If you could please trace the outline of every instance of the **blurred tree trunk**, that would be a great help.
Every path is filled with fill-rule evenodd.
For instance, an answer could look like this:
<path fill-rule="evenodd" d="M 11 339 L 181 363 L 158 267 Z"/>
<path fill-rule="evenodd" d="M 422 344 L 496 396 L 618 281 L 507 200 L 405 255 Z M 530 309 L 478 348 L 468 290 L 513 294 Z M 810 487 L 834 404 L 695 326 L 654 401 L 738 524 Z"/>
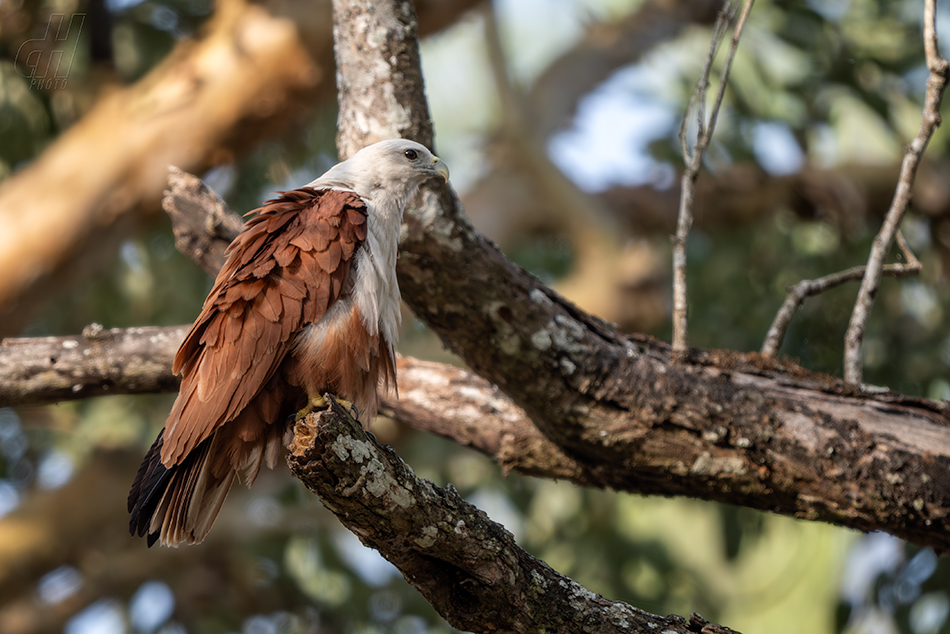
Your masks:
<path fill-rule="evenodd" d="M 142 457 L 137 451 L 98 451 L 69 482 L 59 489 L 32 491 L 21 506 L 0 522 L 0 631 L 4 634 L 34 634 L 62 632 L 67 621 L 79 611 L 103 597 L 127 602 L 146 580 L 161 579 L 175 592 L 177 617 L 187 622 L 199 622 L 210 603 L 217 603 L 236 614 L 252 612 L 265 613 L 292 608 L 306 599 L 284 586 L 260 585 L 257 559 L 248 556 L 240 546 L 259 536 L 262 530 L 246 520 L 246 490 L 241 487 L 232 492 L 233 502 L 203 548 L 153 548 L 143 557 L 143 542 L 127 533 L 128 516 L 124 503 L 130 479 Z M 37 592 L 38 582 L 47 574 L 64 566 L 74 567 L 82 583 L 65 599 L 47 603 Z M 293 530 L 296 518 L 286 517 L 280 527 L 265 529 L 270 533 Z M 270 478 L 268 472 L 259 484 L 265 489 Z M 306 524 L 315 524 L 310 512 Z"/>
<path fill-rule="evenodd" d="M 135 85 L 109 92 L 78 122 L 29 165 L 0 184 L 0 271 L 0 336 L 18 333 L 39 305 L 67 287 L 78 283 L 110 261 L 119 242 L 133 231 L 145 214 L 156 212 L 170 163 L 199 173 L 213 166 L 229 162 L 261 140 L 285 134 L 333 95 L 332 27 L 329 2 L 250 3 L 243 0 L 220 0 L 200 39 L 182 42 L 165 61 Z M 446 26 L 477 2 L 470 0 L 420 3 L 420 28 L 426 33 Z"/>

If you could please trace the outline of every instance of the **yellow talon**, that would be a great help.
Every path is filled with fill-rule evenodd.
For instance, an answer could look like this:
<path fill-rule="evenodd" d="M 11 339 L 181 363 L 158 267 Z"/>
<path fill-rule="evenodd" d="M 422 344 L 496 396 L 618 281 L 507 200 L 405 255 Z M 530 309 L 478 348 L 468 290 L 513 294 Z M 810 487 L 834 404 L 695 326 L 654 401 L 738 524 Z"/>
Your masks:
<path fill-rule="evenodd" d="M 317 394 L 319 395 L 311 396 L 306 406 L 296 412 L 296 420 L 300 420 L 304 418 L 313 411 L 328 409 L 331 405 L 330 400 L 326 397 L 329 396 L 335 402 L 344 407 L 349 409 L 353 418 L 358 420 L 358 410 L 352 403 L 329 394 L 326 396 Z"/>
<path fill-rule="evenodd" d="M 329 403 L 323 395 L 314 395 L 316 396 L 311 396 L 307 404 L 297 412 L 296 419 L 299 420 L 305 418 L 310 413 L 317 410 L 325 409 L 329 407 Z"/>

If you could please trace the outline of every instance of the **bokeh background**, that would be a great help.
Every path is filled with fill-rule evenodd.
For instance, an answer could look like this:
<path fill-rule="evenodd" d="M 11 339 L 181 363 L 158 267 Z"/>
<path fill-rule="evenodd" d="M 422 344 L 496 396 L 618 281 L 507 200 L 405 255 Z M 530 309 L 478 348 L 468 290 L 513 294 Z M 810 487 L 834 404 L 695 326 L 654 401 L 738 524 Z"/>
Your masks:
<path fill-rule="evenodd" d="M 443 21 L 420 44 L 438 146 L 474 224 L 516 261 L 586 309 L 631 331 L 670 337 L 670 235 L 674 232 L 681 158 L 677 136 L 683 111 L 706 54 L 717 2 L 665 0 L 496 0 Z M 41 408 L 0 408 L 0 633 L 65 632 L 71 634 L 276 632 L 432 634 L 452 631 L 386 562 L 346 531 L 282 468 L 262 476 L 252 491 L 234 489 L 209 539 L 199 547 L 151 550 L 126 535 L 125 495 L 138 463 L 166 416 L 173 395 L 114 396 Z M 917 132 L 927 72 L 923 62 L 920 0 L 812 0 L 756 3 L 743 37 L 715 137 L 700 177 L 695 226 L 688 246 L 691 344 L 748 351 L 758 349 L 789 284 L 863 263 L 894 189 L 903 148 Z M 695 612 L 746 633 L 950 633 L 950 567 L 944 558 L 893 539 L 696 500 L 647 498 L 504 474 L 486 457 L 381 418 L 371 428 L 421 475 L 441 485 L 448 483 L 514 533 L 522 547 L 594 591 L 658 614 Z M 211 17 L 235 0 L 0 0 L 0 193 L 116 88 L 148 81 L 162 61 L 202 35 Z M 919 278 L 884 281 L 867 334 L 865 379 L 910 394 L 950 399 L 950 285 L 950 166 L 945 127 L 931 141 L 903 231 L 924 266 Z M 44 301 L 20 308 L 12 336 L 73 335 L 92 322 L 111 327 L 188 323 L 197 313 L 212 280 L 178 252 L 156 194 L 83 269 Z M 251 210 L 274 191 L 306 184 L 335 161 L 335 104 L 318 98 L 281 129 L 254 131 L 200 175 L 238 211 Z M 840 376 L 843 336 L 857 287 L 852 284 L 810 300 L 798 311 L 781 352 L 809 368 Z M 75 53 L 66 84 L 32 89 L 17 61 L 41 46 Z M 457 363 L 408 311 L 400 351 L 426 358 Z M 85 21 L 64 40 L 41 43 L 52 15 L 80 15 Z M 256 5 L 271 10 L 316 3 L 312 0 L 272 0 Z M 950 27 L 950 4 L 939 3 L 938 34 Z M 90 142 L 86 159 L 94 164 L 102 147 Z"/>

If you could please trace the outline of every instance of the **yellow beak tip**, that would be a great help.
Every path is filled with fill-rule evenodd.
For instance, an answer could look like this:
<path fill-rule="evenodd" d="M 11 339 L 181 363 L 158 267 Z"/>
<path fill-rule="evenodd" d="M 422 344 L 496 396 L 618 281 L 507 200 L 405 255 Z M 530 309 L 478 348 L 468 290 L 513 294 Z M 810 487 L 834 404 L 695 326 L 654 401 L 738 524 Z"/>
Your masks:
<path fill-rule="evenodd" d="M 438 175 L 442 177 L 445 182 L 449 182 L 449 170 L 445 163 L 436 157 L 434 160 L 433 168 Z"/>

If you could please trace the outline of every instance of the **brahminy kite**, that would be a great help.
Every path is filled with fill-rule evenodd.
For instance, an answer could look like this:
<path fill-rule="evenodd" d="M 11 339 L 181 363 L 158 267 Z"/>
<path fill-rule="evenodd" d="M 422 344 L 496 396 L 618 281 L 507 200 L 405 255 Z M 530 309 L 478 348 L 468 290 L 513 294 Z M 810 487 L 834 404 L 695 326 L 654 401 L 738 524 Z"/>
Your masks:
<path fill-rule="evenodd" d="M 405 206 L 423 182 L 436 175 L 448 182 L 448 167 L 422 145 L 401 138 L 369 145 L 304 187 L 286 192 L 257 209 L 228 248 L 228 257 L 195 322 L 176 354 L 172 371 L 182 375 L 180 391 L 164 426 L 138 471 L 129 495 L 130 532 L 167 546 L 200 543 L 208 533 L 237 474 L 250 486 L 264 463 L 272 469 L 280 453 L 287 420 L 325 403 L 322 395 L 327 392 L 351 402 L 365 421 L 377 414 L 379 388 L 395 387 L 395 350 L 400 322 L 400 295 L 395 271 L 400 227 Z"/>

